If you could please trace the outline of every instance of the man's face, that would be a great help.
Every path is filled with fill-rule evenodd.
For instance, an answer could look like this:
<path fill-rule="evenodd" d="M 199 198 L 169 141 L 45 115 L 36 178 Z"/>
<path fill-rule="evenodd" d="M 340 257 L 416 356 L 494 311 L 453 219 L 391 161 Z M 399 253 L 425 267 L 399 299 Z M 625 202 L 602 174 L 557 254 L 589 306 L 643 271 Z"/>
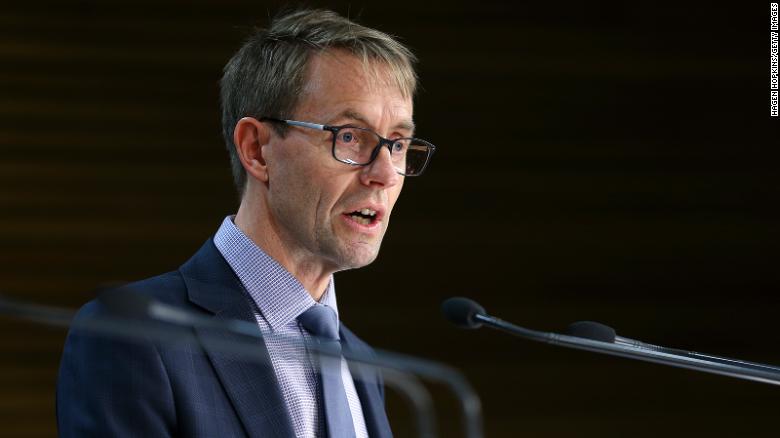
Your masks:
<path fill-rule="evenodd" d="M 388 148 L 383 148 L 374 162 L 367 166 L 352 166 L 336 161 L 332 155 L 332 132 L 290 126 L 284 139 L 274 133 L 264 154 L 268 165 L 268 204 L 271 218 L 284 246 L 291 256 L 306 263 L 320 264 L 326 269 L 335 271 L 366 266 L 377 257 L 381 242 L 389 222 L 390 214 L 402 188 L 404 177 L 395 172 Z M 331 51 L 313 56 L 309 64 L 308 79 L 294 116 L 295 120 L 332 125 L 348 124 L 371 129 L 387 139 L 412 136 L 412 102 L 410 97 L 405 97 L 384 72 L 388 67 L 378 64 L 369 67 L 375 74 L 368 73 L 359 59 L 342 51 Z M 369 220 L 357 217 L 356 212 L 367 212 L 376 216 Z"/>

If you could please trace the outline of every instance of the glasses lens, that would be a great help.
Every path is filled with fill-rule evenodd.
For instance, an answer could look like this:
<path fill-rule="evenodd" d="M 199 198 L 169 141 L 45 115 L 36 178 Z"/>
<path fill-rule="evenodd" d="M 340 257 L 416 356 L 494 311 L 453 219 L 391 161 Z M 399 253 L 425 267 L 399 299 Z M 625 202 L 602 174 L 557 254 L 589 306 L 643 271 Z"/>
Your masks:
<path fill-rule="evenodd" d="M 334 142 L 334 154 L 337 159 L 348 164 L 359 165 L 366 165 L 373 161 L 375 153 L 380 152 L 375 149 L 382 139 L 379 135 L 369 130 L 351 127 L 341 128 L 335 135 Z M 432 152 L 433 146 L 423 140 L 411 138 L 401 138 L 393 141 L 391 158 L 394 166 L 399 173 L 409 176 L 419 175 L 424 169 Z"/>
<path fill-rule="evenodd" d="M 368 130 L 348 127 L 339 130 L 335 135 L 334 154 L 337 159 L 349 164 L 362 165 L 368 164 L 371 160 L 372 151 L 380 141 L 380 137 L 376 134 Z"/>
<path fill-rule="evenodd" d="M 432 145 L 422 140 L 416 139 L 409 139 L 410 142 L 405 155 L 405 161 L 403 169 L 405 169 L 404 174 L 408 176 L 415 176 L 422 173 L 429 159 L 432 149 Z"/>

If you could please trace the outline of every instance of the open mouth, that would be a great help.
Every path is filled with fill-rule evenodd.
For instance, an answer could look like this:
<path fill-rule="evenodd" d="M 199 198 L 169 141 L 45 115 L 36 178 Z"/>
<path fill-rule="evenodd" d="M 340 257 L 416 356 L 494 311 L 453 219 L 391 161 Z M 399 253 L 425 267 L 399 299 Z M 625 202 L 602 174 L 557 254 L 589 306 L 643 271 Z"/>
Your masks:
<path fill-rule="evenodd" d="M 371 225 L 377 221 L 377 211 L 367 208 L 362 208 L 364 209 L 354 211 L 346 214 L 348 216 L 356 222 L 362 225 Z"/>

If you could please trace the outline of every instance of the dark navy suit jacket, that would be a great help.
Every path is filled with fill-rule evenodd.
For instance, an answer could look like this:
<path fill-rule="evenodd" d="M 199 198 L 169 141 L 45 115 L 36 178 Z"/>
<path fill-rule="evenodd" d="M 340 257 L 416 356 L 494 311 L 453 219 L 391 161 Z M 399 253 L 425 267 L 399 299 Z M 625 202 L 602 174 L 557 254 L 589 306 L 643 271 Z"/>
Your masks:
<path fill-rule="evenodd" d="M 73 330 L 69 334 L 64 348 L 57 385 L 57 418 L 60 437 L 159 437 L 170 436 L 222 438 L 233 437 L 294 437 L 293 427 L 269 358 L 262 363 L 225 353 L 204 340 L 215 335 L 196 329 L 196 335 L 203 339 L 200 346 L 168 346 L 152 342 L 134 342 Z M 210 239 L 199 251 L 178 270 L 129 285 L 128 289 L 147 294 L 160 301 L 225 320 L 236 319 L 256 323 L 249 299 L 238 279 Z M 356 389 L 360 399 L 370 437 L 392 437 L 384 406 L 384 391 L 380 374 L 360 368 L 352 371 Z M 372 349 L 341 324 L 340 334 L 343 345 L 357 352 L 371 353 Z M 105 311 L 98 302 L 92 301 L 81 309 L 77 318 L 100 316 Z M 268 357 L 266 346 L 259 340 L 258 348 Z"/>

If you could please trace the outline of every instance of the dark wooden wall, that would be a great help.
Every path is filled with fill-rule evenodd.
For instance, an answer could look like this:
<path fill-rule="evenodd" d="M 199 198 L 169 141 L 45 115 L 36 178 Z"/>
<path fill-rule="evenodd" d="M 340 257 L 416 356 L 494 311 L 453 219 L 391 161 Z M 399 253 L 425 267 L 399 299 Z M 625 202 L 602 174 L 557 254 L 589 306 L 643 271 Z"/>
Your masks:
<path fill-rule="evenodd" d="M 488 436 L 771 436 L 775 433 L 780 388 L 529 343 L 490 331 L 461 332 L 439 317 L 439 301 L 454 294 L 474 297 L 499 317 L 541 330 L 560 330 L 574 320 L 591 319 L 611 324 L 623 335 L 655 343 L 780 364 L 776 326 L 779 299 L 778 119 L 769 117 L 769 5 L 660 5 L 643 2 L 517 4 L 490 0 L 478 2 L 309 3 L 333 8 L 400 37 L 419 54 L 422 89 L 416 101 L 417 133 L 440 147 L 427 175 L 407 182 L 379 260 L 367 269 L 337 275 L 342 317 L 373 345 L 447 362 L 462 370 L 482 396 Z M 277 2 L 185 2 L 12 1 L 0 10 L 0 293 L 20 299 L 75 308 L 89 300 L 100 283 L 142 278 L 178 267 L 237 206 L 220 135 L 217 84 L 221 69 L 250 27 L 277 9 Z M 53 387 L 65 332 L 0 316 L 0 436 L 52 436 L 55 432 Z M 436 385 L 443 436 L 457 436 L 455 401 Z M 410 433 L 408 418 L 398 395 L 390 394 L 388 404 L 399 437 Z"/>

